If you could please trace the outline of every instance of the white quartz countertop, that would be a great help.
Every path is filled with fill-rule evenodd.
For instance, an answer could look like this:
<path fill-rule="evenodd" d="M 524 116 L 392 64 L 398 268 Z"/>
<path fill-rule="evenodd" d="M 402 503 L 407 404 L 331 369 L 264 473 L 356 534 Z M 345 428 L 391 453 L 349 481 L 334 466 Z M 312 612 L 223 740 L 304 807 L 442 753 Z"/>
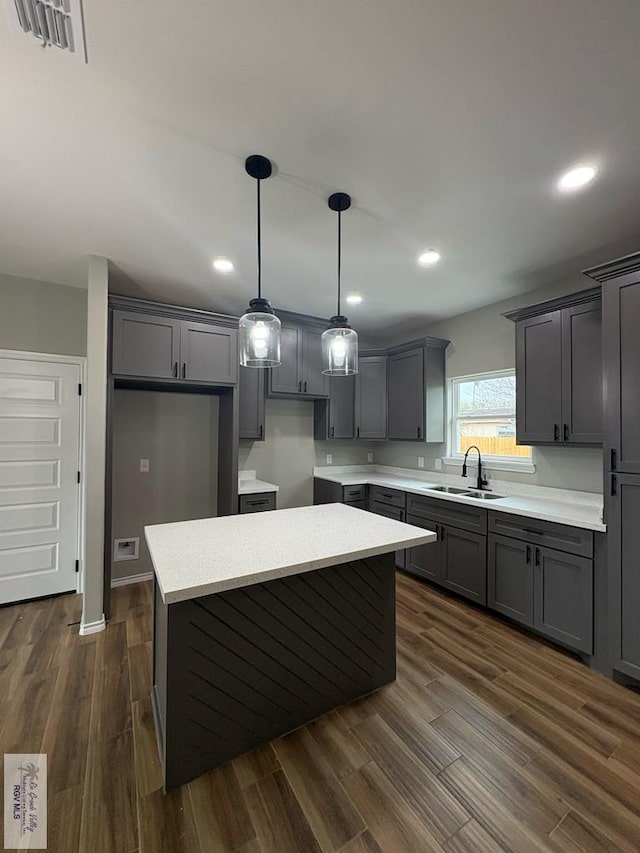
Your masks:
<path fill-rule="evenodd" d="M 363 466 L 363 470 L 353 470 L 354 466 L 349 466 L 349 470 L 337 470 L 327 467 L 314 469 L 314 476 L 345 486 L 360 484 L 375 485 L 395 489 L 436 499 L 479 506 L 491 511 L 502 512 L 603 532 L 607 529 L 602 519 L 602 496 L 548 487 L 528 487 L 512 483 L 491 481 L 490 486 L 493 493 L 504 496 L 497 500 L 480 500 L 472 497 L 448 494 L 431 490 L 429 486 L 448 485 L 473 490 L 475 480 L 474 471 L 465 481 L 460 476 L 434 474 L 426 471 L 421 477 L 412 477 L 408 470 L 406 475 L 396 469 L 392 472 L 377 471 Z"/>
<path fill-rule="evenodd" d="M 238 494 L 241 495 L 278 492 L 280 486 L 257 478 L 255 470 L 246 470 L 238 473 Z"/>
<path fill-rule="evenodd" d="M 340 504 L 326 504 L 305 507 L 147 526 L 145 533 L 156 577 L 164 603 L 169 604 L 231 589 L 263 582 L 435 541 L 436 533 Z"/>

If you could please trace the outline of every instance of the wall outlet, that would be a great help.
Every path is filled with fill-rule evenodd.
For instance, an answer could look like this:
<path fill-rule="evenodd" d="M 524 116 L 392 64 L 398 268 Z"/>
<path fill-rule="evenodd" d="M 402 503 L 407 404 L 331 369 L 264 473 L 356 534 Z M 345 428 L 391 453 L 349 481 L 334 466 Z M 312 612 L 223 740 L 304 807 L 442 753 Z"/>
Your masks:
<path fill-rule="evenodd" d="M 372 463 L 374 459 L 374 456 L 373 452 L 368 452 L 367 455 L 367 461 L 368 463 Z"/>
<path fill-rule="evenodd" d="M 418 468 L 419 468 L 423 469 L 425 466 L 425 460 L 423 456 L 419 456 L 418 459 Z"/>
<path fill-rule="evenodd" d="M 442 459 L 440 458 L 436 458 L 435 463 L 435 470 L 440 471 L 442 470 Z"/>
<path fill-rule="evenodd" d="M 126 539 L 116 539 L 114 543 L 114 562 L 118 561 L 137 560 L 139 553 L 139 536 Z"/>
<path fill-rule="evenodd" d="M 140 472 L 143 473 L 148 473 L 150 469 L 150 460 L 148 459 L 140 459 Z"/>
<path fill-rule="evenodd" d="M 326 464 L 331 465 L 333 461 L 333 458 L 332 454 L 326 454 Z"/>

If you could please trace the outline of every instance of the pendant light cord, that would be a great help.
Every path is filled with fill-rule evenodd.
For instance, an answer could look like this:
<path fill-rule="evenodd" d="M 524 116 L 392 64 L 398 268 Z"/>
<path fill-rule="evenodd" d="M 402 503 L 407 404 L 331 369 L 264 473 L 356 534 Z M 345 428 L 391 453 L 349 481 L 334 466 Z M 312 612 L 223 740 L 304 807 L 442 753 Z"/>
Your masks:
<path fill-rule="evenodd" d="M 338 266 L 337 270 L 338 274 L 338 290 L 337 313 L 339 316 L 341 313 L 341 241 L 341 211 L 338 211 Z"/>
<path fill-rule="evenodd" d="M 257 243 L 258 265 L 258 298 L 261 299 L 261 186 L 260 188 L 261 183 L 260 179 L 257 179 Z"/>

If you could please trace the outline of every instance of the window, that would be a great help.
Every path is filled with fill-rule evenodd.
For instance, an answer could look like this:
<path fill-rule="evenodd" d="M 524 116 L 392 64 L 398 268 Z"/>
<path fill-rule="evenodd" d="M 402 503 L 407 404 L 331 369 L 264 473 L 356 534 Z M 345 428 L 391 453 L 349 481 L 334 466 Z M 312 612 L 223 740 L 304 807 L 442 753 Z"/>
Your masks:
<path fill-rule="evenodd" d="M 451 421 L 449 448 L 451 462 L 460 461 L 469 447 L 474 444 L 480 449 L 482 456 L 489 464 L 498 462 L 511 463 L 515 467 L 531 470 L 531 447 L 516 445 L 515 397 L 516 391 L 515 371 L 509 370 L 456 378 L 450 381 Z"/>

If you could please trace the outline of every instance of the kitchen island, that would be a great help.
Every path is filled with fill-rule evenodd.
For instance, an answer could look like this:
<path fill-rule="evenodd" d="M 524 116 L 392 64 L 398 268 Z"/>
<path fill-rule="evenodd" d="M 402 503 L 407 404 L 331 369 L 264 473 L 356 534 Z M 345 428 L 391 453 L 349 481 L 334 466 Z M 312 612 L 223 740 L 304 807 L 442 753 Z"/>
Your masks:
<path fill-rule="evenodd" d="M 151 526 L 144 528 L 155 573 L 154 612 L 153 705 L 166 790 L 174 787 L 292 730 L 341 705 L 373 691 L 395 679 L 395 588 L 393 551 L 436 541 L 435 533 L 338 503 Z"/>

